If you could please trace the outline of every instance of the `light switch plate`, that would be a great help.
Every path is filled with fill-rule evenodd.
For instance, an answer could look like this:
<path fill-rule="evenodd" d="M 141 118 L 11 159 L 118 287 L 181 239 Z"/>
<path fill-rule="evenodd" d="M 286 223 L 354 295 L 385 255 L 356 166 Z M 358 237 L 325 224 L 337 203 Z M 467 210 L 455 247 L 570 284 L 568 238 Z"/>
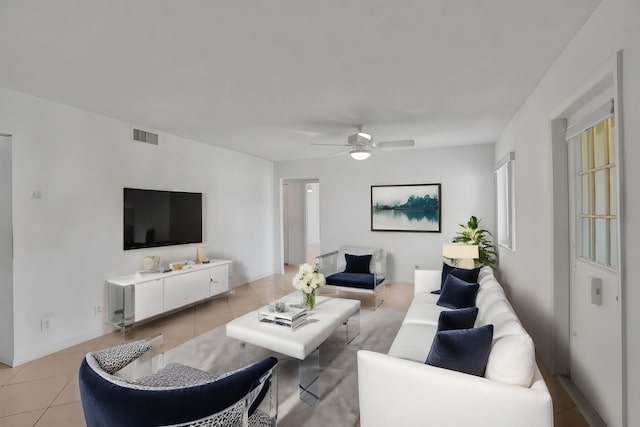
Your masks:
<path fill-rule="evenodd" d="M 590 276 L 589 279 L 591 283 L 591 303 L 595 305 L 602 305 L 602 280 L 599 278 Z"/>

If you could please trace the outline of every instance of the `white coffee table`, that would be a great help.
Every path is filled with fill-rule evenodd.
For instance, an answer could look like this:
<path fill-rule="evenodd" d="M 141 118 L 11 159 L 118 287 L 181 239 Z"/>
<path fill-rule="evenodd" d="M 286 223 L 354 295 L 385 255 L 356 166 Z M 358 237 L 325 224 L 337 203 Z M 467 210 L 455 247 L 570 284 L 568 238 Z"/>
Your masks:
<path fill-rule="evenodd" d="M 299 373 L 300 399 L 311 405 L 315 404 L 319 399 L 319 389 L 318 385 L 319 371 L 319 346 L 342 325 L 346 325 L 346 340 L 349 344 L 360 332 L 359 314 L 361 302 L 357 300 L 316 296 L 317 306 L 308 313 L 308 322 L 294 331 L 272 325 L 259 324 L 258 313 L 254 311 L 233 320 L 226 325 L 226 332 L 227 336 L 258 346 L 295 358 L 299 360 Z M 281 299 L 294 303 L 301 302 L 301 292 L 294 292 Z M 268 308 L 262 307 L 258 311 Z"/>

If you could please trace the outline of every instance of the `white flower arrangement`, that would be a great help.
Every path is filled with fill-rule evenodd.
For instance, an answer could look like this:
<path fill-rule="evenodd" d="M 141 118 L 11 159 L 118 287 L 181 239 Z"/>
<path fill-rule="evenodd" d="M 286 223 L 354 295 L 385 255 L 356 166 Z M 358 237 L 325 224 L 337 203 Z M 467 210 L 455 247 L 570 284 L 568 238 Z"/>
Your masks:
<path fill-rule="evenodd" d="M 324 286 L 326 282 L 324 275 L 319 272 L 317 263 L 312 264 L 305 263 L 300 266 L 299 271 L 294 277 L 292 281 L 294 288 L 301 291 L 306 294 L 310 294 L 320 287 Z"/>

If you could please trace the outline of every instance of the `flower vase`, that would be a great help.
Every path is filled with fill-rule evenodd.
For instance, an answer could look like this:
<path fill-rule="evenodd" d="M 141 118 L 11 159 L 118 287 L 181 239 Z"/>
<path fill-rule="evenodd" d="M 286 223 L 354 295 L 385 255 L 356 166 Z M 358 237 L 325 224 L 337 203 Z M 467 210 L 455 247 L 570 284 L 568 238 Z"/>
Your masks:
<path fill-rule="evenodd" d="M 303 296 L 303 305 L 309 310 L 311 310 L 315 308 L 316 304 L 316 293 L 314 289 L 311 293 L 308 293 L 302 292 Z"/>

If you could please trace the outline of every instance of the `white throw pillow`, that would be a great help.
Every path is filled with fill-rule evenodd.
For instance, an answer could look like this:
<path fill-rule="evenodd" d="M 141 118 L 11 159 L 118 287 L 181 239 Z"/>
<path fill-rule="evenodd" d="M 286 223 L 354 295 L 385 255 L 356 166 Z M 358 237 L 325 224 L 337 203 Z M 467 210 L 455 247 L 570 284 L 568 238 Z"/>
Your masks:
<path fill-rule="evenodd" d="M 486 378 L 508 384 L 526 387 L 530 387 L 535 369 L 535 352 L 533 342 L 529 335 L 524 334 L 520 335 L 510 335 L 502 337 L 494 342 L 490 353 L 485 373 Z"/>

